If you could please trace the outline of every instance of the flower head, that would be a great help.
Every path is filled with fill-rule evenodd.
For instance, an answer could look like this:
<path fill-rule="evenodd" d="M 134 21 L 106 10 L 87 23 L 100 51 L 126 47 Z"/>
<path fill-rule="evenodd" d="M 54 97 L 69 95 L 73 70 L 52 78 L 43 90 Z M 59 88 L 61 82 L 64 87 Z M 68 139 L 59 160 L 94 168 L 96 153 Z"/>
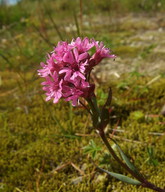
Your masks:
<path fill-rule="evenodd" d="M 63 98 L 67 101 L 72 101 L 72 106 L 76 106 L 80 97 L 86 98 L 94 96 L 94 85 L 89 82 L 90 73 L 94 66 L 100 63 L 101 60 L 105 58 L 115 58 L 115 55 L 112 55 L 109 49 L 104 46 L 102 42 L 95 41 L 94 39 L 90 39 L 86 38 L 82 39 L 78 37 L 70 43 L 66 42 L 59 42 L 52 52 L 47 56 L 46 64 L 42 62 L 41 65 L 42 69 L 38 69 L 38 75 L 46 79 L 42 84 L 43 86 L 43 90 L 46 91 L 46 101 L 53 99 L 53 102 L 56 103 L 58 102 L 60 98 Z M 90 55 L 90 51 L 93 47 L 97 50 L 94 54 Z"/>

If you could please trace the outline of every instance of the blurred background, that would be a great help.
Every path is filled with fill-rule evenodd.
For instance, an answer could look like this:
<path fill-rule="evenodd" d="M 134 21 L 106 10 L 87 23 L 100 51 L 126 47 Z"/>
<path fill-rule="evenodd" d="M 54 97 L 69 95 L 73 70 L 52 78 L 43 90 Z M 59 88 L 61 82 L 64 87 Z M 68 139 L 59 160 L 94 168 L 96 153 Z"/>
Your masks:
<path fill-rule="evenodd" d="M 135 1 L 131 0 L 106 0 L 102 1 L 96 0 L 89 1 L 85 0 L 57 0 L 53 1 L 49 0 L 1 0 L 0 14 L 1 54 L 0 61 L 1 63 L 0 70 L 8 69 L 25 71 L 30 70 L 38 64 L 44 57 L 46 52 L 51 51 L 53 46 L 60 40 L 70 40 L 75 37 L 80 36 L 85 37 L 83 36 L 93 37 L 104 42 L 107 46 L 111 48 L 118 57 L 117 62 L 111 66 L 111 71 L 124 72 L 131 71 L 136 67 L 142 70 L 146 73 L 153 74 L 161 71 L 164 66 L 164 54 L 165 48 L 164 43 L 165 39 L 164 36 L 165 20 L 164 16 L 165 4 L 164 0 L 139 0 Z"/>
<path fill-rule="evenodd" d="M 69 41 L 79 36 L 93 38 L 99 41 L 103 41 L 106 47 L 110 48 L 117 57 L 114 61 L 106 59 L 94 70 L 93 79 L 97 87 L 98 104 L 102 105 L 107 96 L 107 90 L 110 85 L 113 91 L 112 116 L 107 132 L 114 135 L 128 155 L 130 155 L 143 172 L 151 176 L 149 180 L 162 187 L 165 183 L 163 171 L 165 167 L 165 152 L 163 147 L 165 143 L 164 134 L 165 130 L 164 126 L 165 122 L 164 118 L 160 113 L 165 101 L 165 0 L 62 0 L 0 0 L 0 157 L 0 192 L 30 192 L 34 191 L 41 192 L 49 192 L 110 191 L 121 191 L 131 192 L 138 191 L 145 192 L 145 189 L 123 184 L 98 172 L 92 162 L 115 172 L 125 173 L 115 162 L 109 164 L 110 157 L 91 126 L 90 117 L 80 108 L 73 108 L 70 104 L 63 101 L 55 105 L 50 102 L 45 102 L 45 97 L 40 84 L 43 80 L 37 77 L 37 71 L 40 67 L 40 62 L 45 62 L 47 53 L 51 52 L 59 41 Z M 86 154 L 83 149 L 87 144 L 91 154 Z"/>
<path fill-rule="evenodd" d="M 89 1 L 85 0 L 58 0 L 54 1 L 34 0 L 23 0 L 19 1 L 15 0 L 1 0 L 0 14 L 1 40 L 1 67 L 0 65 L 1 70 L 6 69 L 19 70 L 23 71 L 30 70 L 38 64 L 44 57 L 46 52 L 51 51 L 53 46 L 60 40 L 70 40 L 75 37 L 80 36 L 85 37 L 83 36 L 93 37 L 106 43 L 106 46 L 110 47 L 118 57 L 116 62 L 111 65 L 111 73 L 117 72 L 121 73 L 130 71 L 136 68 L 148 74 L 154 74 L 164 69 L 164 54 L 165 48 L 164 43 L 165 39 L 164 36 L 165 20 L 164 16 L 165 4 L 164 0 L 139 0 L 135 1 L 131 0 L 121 0 L 117 1 L 113 0 L 106 0 L 102 1 L 96 0 Z M 104 67 L 107 72 L 108 65 Z"/>

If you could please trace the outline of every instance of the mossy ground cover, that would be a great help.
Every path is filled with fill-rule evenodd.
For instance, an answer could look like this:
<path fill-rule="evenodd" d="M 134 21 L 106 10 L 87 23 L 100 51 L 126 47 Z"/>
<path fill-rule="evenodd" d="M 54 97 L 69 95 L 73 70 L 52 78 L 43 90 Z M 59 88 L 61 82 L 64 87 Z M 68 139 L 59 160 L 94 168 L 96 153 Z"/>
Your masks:
<path fill-rule="evenodd" d="M 0 108 L 1 132 L 1 159 L 0 163 L 1 171 L 1 191 L 85 191 L 147 191 L 144 189 L 134 187 L 117 181 L 103 174 L 98 172 L 89 155 L 84 154 L 83 147 L 87 145 L 92 138 L 96 144 L 102 148 L 94 162 L 98 165 L 100 165 L 116 172 L 126 173 L 113 160 L 109 155 L 109 161 L 106 157 L 107 152 L 91 125 L 90 119 L 87 113 L 81 108 L 74 108 L 69 104 L 62 101 L 59 104 L 45 103 L 43 93 L 40 89 L 40 79 L 34 78 L 32 73 L 25 74 L 26 78 L 24 81 L 17 73 L 4 72 L 0 74 L 2 78 Z M 119 86 L 122 80 L 110 82 L 107 87 L 111 84 L 113 90 L 112 117 L 111 121 L 107 130 L 107 135 L 111 134 L 115 128 L 114 137 L 118 142 L 122 148 L 131 158 L 139 168 L 151 181 L 160 186 L 164 186 L 165 158 L 164 148 L 165 140 L 163 135 L 164 131 L 164 117 L 159 114 L 164 101 L 165 89 L 165 78 L 161 78 L 150 86 L 146 87 L 146 83 L 152 79 L 148 77 L 140 77 L 136 82 L 136 86 L 130 82 L 129 90 Z M 106 96 L 106 86 L 98 89 L 97 97 L 98 95 L 100 106 Z M 102 164 L 103 158 L 105 162 Z"/>

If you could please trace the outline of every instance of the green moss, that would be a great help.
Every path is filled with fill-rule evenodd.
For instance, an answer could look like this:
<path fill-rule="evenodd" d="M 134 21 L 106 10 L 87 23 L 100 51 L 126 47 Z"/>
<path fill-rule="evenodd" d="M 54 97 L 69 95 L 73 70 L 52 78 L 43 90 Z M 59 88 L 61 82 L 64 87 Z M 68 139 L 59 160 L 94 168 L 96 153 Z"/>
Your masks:
<path fill-rule="evenodd" d="M 21 190 L 31 192 L 39 190 L 40 191 L 80 191 L 84 192 L 89 191 L 108 191 L 112 190 L 121 191 L 146 191 L 143 189 L 139 189 L 133 186 L 127 185 L 117 181 L 115 179 L 106 177 L 97 184 L 97 178 L 100 173 L 96 173 L 94 180 L 92 174 L 94 166 L 88 157 L 83 152 L 82 148 L 93 138 L 98 145 L 102 145 L 100 139 L 91 137 L 95 132 L 91 128 L 91 123 L 89 117 L 82 109 L 72 108 L 69 103 L 61 102 L 55 105 L 50 102 L 45 103 L 42 95 L 38 86 L 40 80 L 34 79 L 32 73 L 25 74 L 24 78 L 18 77 L 17 82 L 10 78 L 11 73 L 2 74 L 4 85 L 0 88 L 6 92 L 17 86 L 17 90 L 13 93 L 9 93 L 1 97 L 0 104 L 0 112 L 1 138 L 0 153 L 1 157 L 0 164 L 1 189 L 6 192 Z M 164 89 L 165 80 L 163 77 L 149 87 L 147 93 L 143 92 L 140 87 L 137 92 L 137 86 L 141 87 L 146 85 L 150 78 L 139 77 L 136 81 L 136 86 L 130 83 L 131 91 L 117 88 L 118 82 L 113 82 L 113 94 L 115 98 L 112 104 L 113 107 L 112 116 L 117 116 L 110 121 L 111 128 L 115 127 L 118 120 L 123 132 L 115 132 L 119 139 L 118 141 L 124 151 L 131 156 L 136 165 L 140 168 L 143 173 L 153 176 L 149 179 L 159 186 L 164 186 L 163 177 L 165 157 L 164 148 L 165 141 L 163 137 L 153 135 L 149 132 L 164 132 L 164 126 L 160 123 L 165 121 L 163 116 L 158 116 L 164 101 L 165 90 Z M 69 164 L 57 172 L 53 171 L 59 166 L 69 162 L 72 162 L 81 169 L 86 164 L 84 171 L 86 175 L 82 177 L 82 181 L 77 184 L 73 184 L 73 180 L 81 177 L 80 173 Z M 159 163 L 156 167 L 148 160 L 149 156 L 147 152 L 148 147 L 154 148 L 154 159 Z M 99 89 L 97 94 L 100 106 L 104 103 L 106 87 L 102 89 Z M 112 162 L 110 169 L 121 172 L 123 172 L 116 163 Z M 76 133 L 89 135 L 89 137 L 80 137 L 75 136 Z M 13 77 L 18 75 L 13 73 Z M 96 160 L 97 165 L 100 162 Z"/>

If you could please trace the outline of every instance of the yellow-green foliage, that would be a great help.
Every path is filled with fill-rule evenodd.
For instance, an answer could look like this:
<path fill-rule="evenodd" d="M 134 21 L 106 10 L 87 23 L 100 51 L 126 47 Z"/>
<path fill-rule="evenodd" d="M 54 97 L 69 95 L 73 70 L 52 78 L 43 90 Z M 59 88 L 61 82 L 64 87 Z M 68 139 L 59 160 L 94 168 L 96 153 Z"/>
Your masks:
<path fill-rule="evenodd" d="M 119 191 L 130 192 L 139 191 L 144 192 L 147 190 L 122 183 L 112 178 L 109 178 L 104 174 L 97 172 L 88 155 L 84 154 L 82 148 L 92 139 L 105 150 L 105 148 L 91 126 L 90 118 L 86 112 L 80 108 L 74 108 L 68 103 L 62 101 L 56 105 L 51 102 L 45 103 L 44 96 L 40 86 L 40 80 L 35 77 L 32 73 L 22 74 L 7 72 L 0 73 L 2 81 L 0 89 L 1 90 L 0 111 L 0 133 L 1 137 L 0 142 L 0 175 L 1 179 L 0 184 L 0 191 L 6 192 L 15 191 L 31 192 L 35 191 L 46 192 L 55 192 L 59 191 L 68 192 L 86 192 Z M 161 133 L 165 132 L 164 125 L 164 119 L 159 113 L 164 102 L 165 98 L 165 79 L 162 78 L 145 89 L 146 83 L 150 78 L 141 77 L 136 81 L 136 85 L 130 83 L 129 89 L 117 88 L 121 81 L 110 83 L 113 89 L 112 118 L 110 124 L 109 134 L 115 128 L 118 120 L 120 128 L 123 132 L 116 132 L 115 135 L 122 149 L 128 154 L 143 173 L 153 182 L 161 187 L 164 187 L 165 159 L 165 153 L 164 148 L 165 140 L 163 136 L 152 135 L 152 132 Z M 110 165 L 109 169 L 115 172 L 120 172 L 127 174 L 110 158 Z M 99 88 L 97 95 L 99 99 L 99 103 L 102 104 L 105 97 L 106 88 L 102 89 Z M 83 177 L 79 171 L 69 164 L 57 171 L 54 169 L 70 162 L 71 162 L 84 171 L 85 175 Z M 149 157 L 148 149 L 153 149 L 154 155 Z M 81 181 L 74 185 L 73 180 L 80 178 Z M 76 136 L 76 132 L 83 135 L 86 134 L 89 136 Z M 103 175 L 103 178 L 99 181 L 99 175 Z M 94 162 L 99 164 L 99 159 Z"/>

